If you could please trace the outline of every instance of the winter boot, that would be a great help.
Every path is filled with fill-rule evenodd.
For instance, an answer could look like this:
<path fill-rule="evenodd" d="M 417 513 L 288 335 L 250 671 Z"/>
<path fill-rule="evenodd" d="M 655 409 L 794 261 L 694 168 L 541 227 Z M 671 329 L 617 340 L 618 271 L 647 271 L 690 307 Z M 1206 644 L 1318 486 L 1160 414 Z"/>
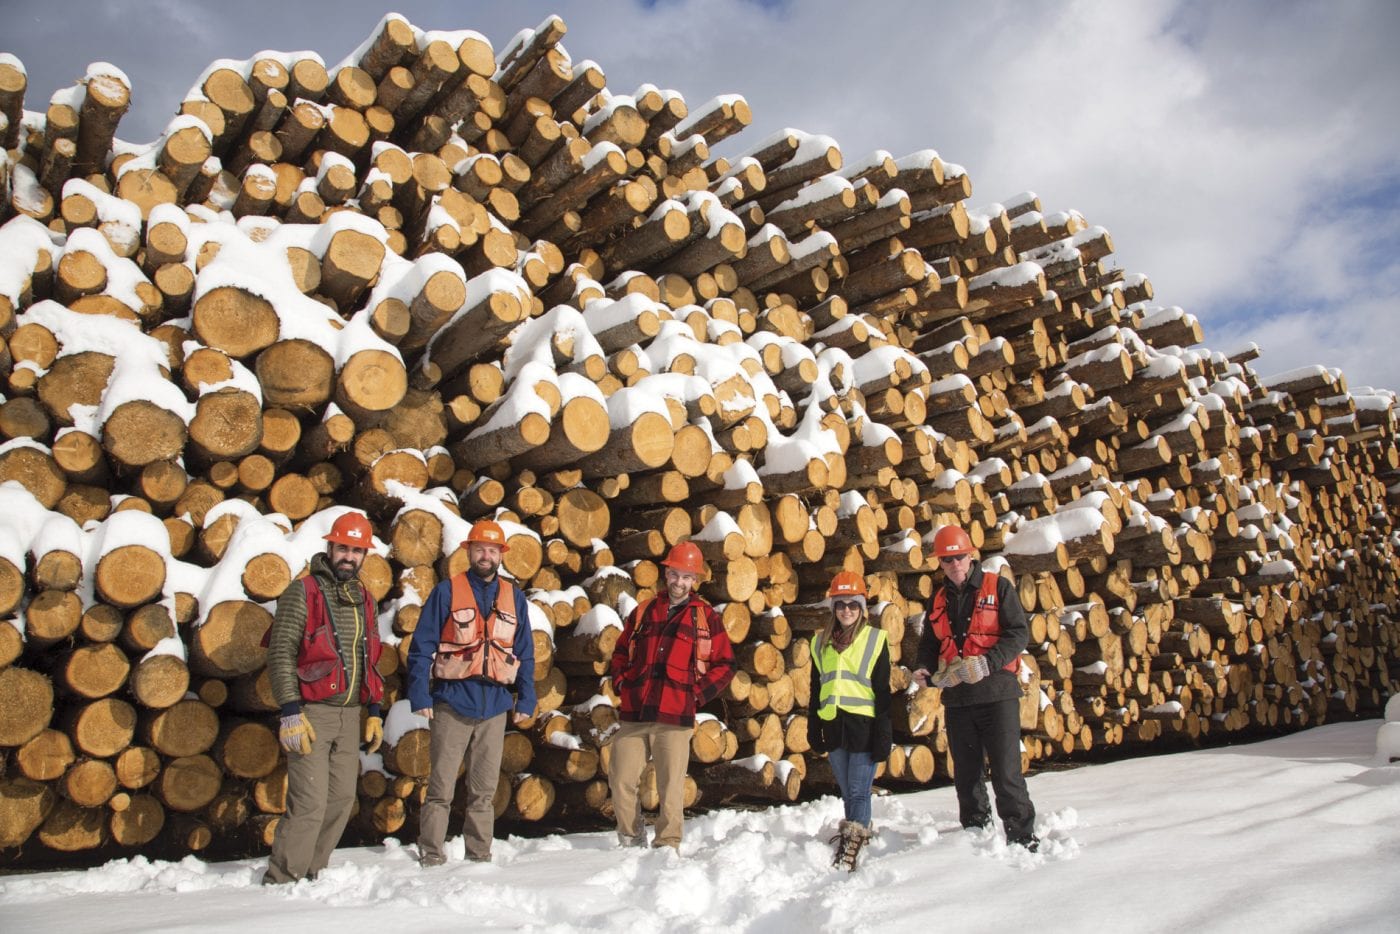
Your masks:
<path fill-rule="evenodd" d="M 1029 853 L 1038 853 L 1041 840 L 1033 833 L 1022 837 L 1008 840 L 1008 845 L 1024 847 Z"/>
<path fill-rule="evenodd" d="M 859 853 L 870 838 L 870 830 L 863 825 L 853 821 L 842 821 L 840 826 L 841 832 L 840 836 L 841 844 L 833 860 L 833 866 L 851 871 L 855 870 Z"/>
<path fill-rule="evenodd" d="M 842 864 L 843 858 L 849 835 L 849 821 L 842 820 L 838 827 L 838 833 L 829 839 L 828 843 L 833 846 L 833 853 L 831 865 L 835 868 L 839 868 Z"/>

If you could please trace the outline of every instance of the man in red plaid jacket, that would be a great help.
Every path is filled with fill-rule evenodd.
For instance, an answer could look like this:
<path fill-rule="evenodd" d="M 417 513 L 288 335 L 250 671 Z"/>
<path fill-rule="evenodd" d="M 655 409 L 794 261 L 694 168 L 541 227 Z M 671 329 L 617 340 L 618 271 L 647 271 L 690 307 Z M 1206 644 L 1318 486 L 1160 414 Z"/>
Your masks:
<path fill-rule="evenodd" d="M 650 749 L 661 804 L 653 846 L 668 846 L 678 851 L 682 835 L 684 784 L 696 711 L 721 693 L 734 675 L 734 654 L 718 614 L 708 602 L 692 592 L 706 570 L 699 548 L 689 541 L 675 545 L 664 561 L 666 592 L 639 605 L 629 616 L 610 663 L 609 675 L 620 700 L 620 727 L 612 742 L 610 785 L 620 844 L 645 847 L 647 840 L 637 794 Z"/>

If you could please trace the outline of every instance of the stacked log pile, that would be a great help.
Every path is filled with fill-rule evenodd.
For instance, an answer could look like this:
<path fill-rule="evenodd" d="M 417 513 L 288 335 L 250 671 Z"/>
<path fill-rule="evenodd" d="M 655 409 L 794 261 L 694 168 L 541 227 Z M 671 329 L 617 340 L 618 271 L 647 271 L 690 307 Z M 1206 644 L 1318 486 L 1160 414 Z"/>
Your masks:
<path fill-rule="evenodd" d="M 401 699 L 403 662 L 428 591 L 466 563 L 460 543 L 474 518 L 495 517 L 509 532 L 504 567 L 531 595 L 540 704 L 533 721 L 508 737 L 496 809 L 512 819 L 604 815 L 615 697 L 602 676 L 627 612 L 658 589 L 658 561 L 677 540 L 696 540 L 713 569 L 701 592 L 719 608 L 743 670 L 695 729 L 689 801 L 746 796 L 784 800 L 831 785 L 830 769 L 805 746 L 810 634 L 827 619 L 821 596 L 835 570 L 863 572 L 894 651 L 897 741 L 881 781 L 918 784 L 949 773 L 938 691 L 910 686 L 913 652 L 938 576 L 925 546 L 943 523 L 963 524 L 992 569 L 1014 577 L 1032 620 L 1023 664 L 1025 760 L 1303 726 L 1376 711 L 1397 683 L 1396 520 L 1400 498 L 1395 399 L 1319 366 L 1261 379 L 1251 350 L 1229 356 L 1204 349 L 1195 317 L 1155 301 L 1149 280 L 1111 267 L 1112 238 L 1075 212 L 1045 212 L 1034 194 L 974 207 L 969 173 L 931 151 L 847 159 L 834 139 L 789 129 L 720 157 L 711 150 L 752 122 L 740 95 L 692 107 L 674 90 L 610 91 L 599 65 L 571 60 L 556 16 L 497 50 L 478 32 L 424 32 L 392 13 L 337 67 L 306 53 L 217 62 L 199 77 L 158 141 L 135 147 L 114 135 L 132 92 L 123 74 L 105 64 L 38 107 L 18 59 L 0 55 L 0 435 L 0 849 L 8 853 L 267 845 L 284 804 L 285 778 L 260 646 L 274 604 L 344 508 L 366 510 L 378 535 L 363 576 L 380 605 L 391 707 L 383 754 L 363 758 L 357 825 L 368 835 L 398 834 L 414 819 L 427 773 L 427 730 Z"/>

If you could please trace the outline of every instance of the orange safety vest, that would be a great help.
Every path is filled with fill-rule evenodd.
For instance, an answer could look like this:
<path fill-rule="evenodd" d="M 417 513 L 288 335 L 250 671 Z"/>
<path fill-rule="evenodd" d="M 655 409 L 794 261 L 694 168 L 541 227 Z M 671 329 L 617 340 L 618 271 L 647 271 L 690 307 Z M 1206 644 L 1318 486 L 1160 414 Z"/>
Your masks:
<path fill-rule="evenodd" d="M 695 666 L 696 674 L 702 676 L 707 672 L 712 654 L 712 636 L 706 616 L 698 605 L 692 604 L 692 622 L 695 634 L 695 643 L 696 649 Z M 652 597 L 638 607 L 638 625 L 646 619 L 646 615 L 658 597 Z M 635 637 L 629 644 L 628 649 L 629 662 L 633 660 L 636 643 Z"/>
<path fill-rule="evenodd" d="M 997 642 L 1001 633 L 997 592 L 999 576 L 985 572 L 971 615 L 969 627 L 963 646 L 962 656 L 985 655 Z M 951 662 L 959 656 L 947 610 L 946 588 L 940 587 L 936 594 L 928 620 L 933 632 L 940 639 L 940 658 L 945 662 Z M 1019 653 L 1002 668 L 1013 673 L 1019 670 Z"/>
<path fill-rule="evenodd" d="M 451 608 L 442 628 L 432 668 L 432 676 L 445 680 L 477 678 L 508 686 L 515 684 L 520 662 L 514 653 L 514 642 L 519 621 L 515 613 L 515 586 L 504 578 L 499 579 L 497 599 L 490 615 L 483 618 L 465 572 L 451 578 Z"/>

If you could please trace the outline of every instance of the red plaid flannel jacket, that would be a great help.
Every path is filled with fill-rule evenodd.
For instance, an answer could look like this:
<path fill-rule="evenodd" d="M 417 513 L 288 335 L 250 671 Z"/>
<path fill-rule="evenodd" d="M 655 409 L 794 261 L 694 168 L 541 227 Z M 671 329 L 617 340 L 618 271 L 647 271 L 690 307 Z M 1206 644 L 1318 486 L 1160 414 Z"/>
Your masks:
<path fill-rule="evenodd" d="M 646 618 L 638 619 L 643 606 L 638 606 L 629 616 L 610 663 L 609 674 L 620 699 L 619 719 L 634 722 L 657 722 L 691 727 L 697 710 L 719 695 L 734 676 L 734 653 L 718 614 L 708 602 L 694 594 L 682 607 L 672 608 L 664 594 L 646 606 Z M 697 677 L 695 662 L 696 636 L 694 621 L 696 611 L 704 615 L 711 633 L 711 650 L 708 671 Z"/>

